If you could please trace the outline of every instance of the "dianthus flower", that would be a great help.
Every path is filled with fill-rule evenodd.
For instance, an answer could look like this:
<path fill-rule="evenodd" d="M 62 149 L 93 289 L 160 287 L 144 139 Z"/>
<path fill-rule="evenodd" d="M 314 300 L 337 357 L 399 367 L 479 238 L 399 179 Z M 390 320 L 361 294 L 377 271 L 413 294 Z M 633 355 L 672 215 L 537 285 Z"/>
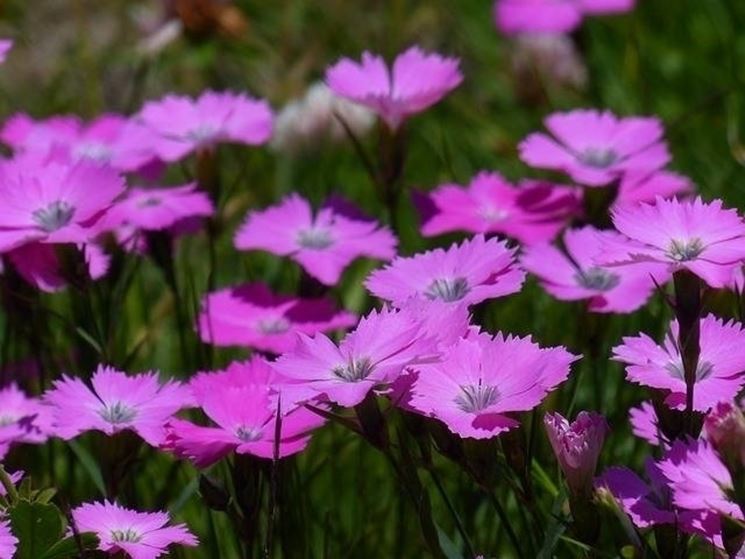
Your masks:
<path fill-rule="evenodd" d="M 0 389 L 0 461 L 5 456 L 12 445 L 19 444 L 39 444 L 45 442 L 52 432 L 51 425 L 52 421 L 50 410 L 44 405 L 40 399 L 28 396 L 13 383 Z"/>
<path fill-rule="evenodd" d="M 471 305 L 486 300 L 519 292 L 526 274 L 516 265 L 514 257 L 515 251 L 496 238 L 486 240 L 482 234 L 458 244 L 454 244 L 448 250 L 436 249 L 408 257 L 399 257 L 385 267 L 371 273 L 365 282 L 367 289 L 376 296 L 400 306 L 413 297 L 450 302 L 461 302 Z"/>
<path fill-rule="evenodd" d="M 535 33 L 565 33 L 573 30 L 578 27 L 585 15 L 602 15 L 626 12 L 633 8 L 636 0 L 496 0 L 494 7 L 494 13 L 496 24 L 500 31 L 506 34 Z"/>
<path fill-rule="evenodd" d="M 391 129 L 396 129 L 407 117 L 425 110 L 438 102 L 461 83 L 463 77 L 459 69 L 459 60 L 425 52 L 415 45 L 398 56 L 390 70 L 382 57 L 366 52 L 362 54 L 361 63 L 344 58 L 326 70 L 326 82 L 332 91 L 338 95 L 368 107 L 376 112 Z"/>
<path fill-rule="evenodd" d="M 547 117 L 544 122 L 551 135 L 540 132 L 531 134 L 521 142 L 519 149 L 521 159 L 530 166 L 564 172 L 577 182 L 590 187 L 604 186 L 621 179 L 624 174 L 631 172 L 653 172 L 665 166 L 670 160 L 668 149 L 662 138 L 663 128 L 659 119 L 650 117 L 635 117 L 619 118 L 607 111 L 587 110 L 580 109 L 564 113 L 555 113 Z"/>
<path fill-rule="evenodd" d="M 457 231 L 464 231 L 472 233 L 496 233 L 508 236 L 526 244 L 552 240 L 579 207 L 579 197 L 575 189 L 567 188 L 540 181 L 523 181 L 515 187 L 497 173 L 481 172 L 475 176 L 467 187 L 454 184 L 443 184 L 430 193 L 420 196 L 418 202 L 423 220 L 420 232 L 427 237 Z"/>
<path fill-rule="evenodd" d="M 278 255 L 291 257 L 310 275 L 325 285 L 333 285 L 338 282 L 344 269 L 355 259 L 364 256 L 388 261 L 395 256 L 396 239 L 389 229 L 372 220 L 365 219 L 333 204 L 326 205 L 317 212 L 313 211 L 308 201 L 296 194 L 292 194 L 284 199 L 280 204 L 261 211 L 250 212 L 235 236 L 234 243 L 239 250 L 262 250 Z"/>
<path fill-rule="evenodd" d="M 18 539 L 12 534 L 10 523 L 8 520 L 0 520 L 0 559 L 13 559 L 17 547 Z"/>

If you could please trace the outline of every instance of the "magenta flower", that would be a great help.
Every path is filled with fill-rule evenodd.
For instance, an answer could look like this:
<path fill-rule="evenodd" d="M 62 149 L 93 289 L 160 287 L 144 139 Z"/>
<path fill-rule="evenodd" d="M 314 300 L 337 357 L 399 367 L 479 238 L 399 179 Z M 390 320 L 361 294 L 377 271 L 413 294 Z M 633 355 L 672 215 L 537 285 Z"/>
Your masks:
<path fill-rule="evenodd" d="M 631 172 L 624 175 L 621 180 L 617 196 L 612 206 L 613 210 L 629 205 L 635 205 L 642 202 L 652 203 L 658 198 L 670 198 L 691 193 L 694 189 L 690 180 L 683 176 L 675 173 L 663 170 L 650 173 Z"/>
<path fill-rule="evenodd" d="M 287 397 L 293 402 L 299 403 L 313 399 L 326 399 L 339 405 L 349 407 L 359 404 L 373 388 L 385 386 L 395 381 L 406 367 L 436 355 L 436 340 L 423 333 L 422 320 L 403 310 L 374 311 L 360 320 L 356 329 L 346 335 L 338 346 L 323 334 L 317 334 L 312 338 L 303 334 L 298 334 L 298 342 L 293 350 L 281 356 L 274 364 L 278 372 L 298 384 L 286 386 Z"/>
<path fill-rule="evenodd" d="M 124 189 L 124 182 L 116 172 L 109 168 L 82 162 L 72 165 L 56 161 L 44 161 L 31 157 L 24 157 L 0 164 L 0 206 L 6 209 L 0 217 L 0 252 L 6 252 L 32 241 L 51 244 L 68 243 L 88 243 L 100 230 L 101 218 Z"/>
<path fill-rule="evenodd" d="M 521 159 L 530 166 L 564 172 L 581 184 L 593 187 L 604 186 L 618 180 L 626 173 L 650 173 L 664 167 L 671 159 L 663 138 L 663 128 L 659 119 L 648 117 L 637 117 L 619 118 L 607 111 L 587 110 L 575 110 L 564 113 L 554 113 L 545 119 L 545 125 L 553 137 L 543 133 L 533 133 L 520 143 L 519 149 Z"/>
<path fill-rule="evenodd" d="M 693 394 L 693 407 L 695 411 L 705 412 L 722 400 L 733 400 L 745 382 L 745 353 L 731 350 L 745 344 L 745 331 L 741 325 L 733 321 L 726 323 L 710 314 L 702 319 L 700 325 L 700 354 Z M 681 355 L 677 346 L 678 326 L 674 320 L 662 345 L 657 344 L 645 334 L 634 337 L 624 337 L 621 345 L 613 348 L 613 359 L 626 364 L 626 376 L 631 382 L 670 392 L 665 401 L 668 406 L 677 408 L 685 406 L 686 388 Z"/>
<path fill-rule="evenodd" d="M 478 235 L 458 245 L 454 244 L 447 250 L 437 249 L 408 257 L 398 257 L 390 265 L 370 273 L 364 284 L 372 294 L 400 306 L 413 297 L 450 302 L 461 302 L 472 305 L 488 299 L 499 297 L 518 292 L 523 284 L 525 273 L 515 265 L 514 249 L 509 249 L 505 243 L 495 238 L 486 240 L 483 235 Z"/>
<path fill-rule="evenodd" d="M 162 443 L 165 436 L 164 425 L 172 415 L 191 404 L 191 393 L 188 388 L 175 381 L 160 383 L 155 373 L 144 373 L 131 376 L 107 366 L 100 365 L 91 378 L 92 390 L 81 379 L 65 376 L 54 382 L 53 388 L 45 394 L 44 399 L 53 409 L 55 435 L 67 440 L 74 438 L 87 431 L 94 430 L 101 431 L 110 436 L 125 430 L 134 431 L 149 444 L 156 447 Z"/>
<path fill-rule="evenodd" d="M 117 114 L 104 114 L 88 123 L 75 116 L 57 116 L 42 120 L 35 120 L 22 112 L 10 118 L 0 131 L 0 139 L 18 152 L 46 155 L 52 152 L 72 162 L 85 161 L 90 163 L 107 164 L 120 171 L 125 172 L 142 170 L 155 161 L 155 153 L 153 149 L 152 133 L 141 125 Z"/>
<path fill-rule="evenodd" d="M 166 554 L 170 545 L 198 546 L 198 540 L 184 524 L 169 526 L 169 516 L 167 512 L 146 513 L 124 508 L 114 503 L 106 501 L 100 502 L 86 503 L 72 510 L 72 518 L 79 533 L 91 532 L 96 534 L 100 540 L 98 549 L 112 555 L 119 553 L 132 559 L 155 559 Z"/>
<path fill-rule="evenodd" d="M 508 236 L 526 244 L 552 240 L 579 207 L 580 198 L 576 190 L 538 181 L 523 181 L 516 188 L 497 173 L 481 172 L 475 176 L 467 187 L 454 184 L 444 184 L 418 200 L 423 221 L 421 231 L 424 236 L 431 236 L 458 231 L 474 233 L 496 233 Z"/>
<path fill-rule="evenodd" d="M 8 520 L 0 520 L 0 559 L 13 559 L 18 543 L 18 539 L 13 534 L 11 530 L 10 523 Z"/>
<path fill-rule="evenodd" d="M 288 256 L 294 260 L 310 275 L 325 285 L 333 285 L 338 282 L 344 269 L 355 259 L 363 256 L 387 261 L 395 256 L 396 239 L 389 229 L 381 226 L 376 222 L 350 213 L 348 209 L 329 204 L 314 213 L 308 201 L 293 193 L 279 204 L 262 211 L 250 212 L 235 236 L 234 243 L 239 250 L 263 250 L 281 256 Z"/>
<path fill-rule="evenodd" d="M 412 386 L 408 407 L 420 414 L 433 417 L 445 423 L 449 430 L 461 437 L 481 439 L 491 438 L 517 426 L 519 422 L 511 416 L 516 412 L 529 411 L 538 405 L 547 394 L 567 378 L 571 363 L 578 358 L 562 348 L 541 348 L 528 338 L 516 338 L 499 333 L 493 338 L 486 334 L 476 334 L 463 339 L 450 349 L 439 362 L 421 364 L 413 367 L 417 374 Z"/>
<path fill-rule="evenodd" d="M 8 54 L 14 45 L 14 41 L 11 39 L 0 39 L 0 63 L 5 62 Z"/>
<path fill-rule="evenodd" d="M 499 30 L 506 34 L 537 33 L 567 33 L 578 27 L 585 15 L 600 15 L 626 12 L 634 8 L 635 0 L 496 0 L 494 7 L 494 14 L 496 23 Z"/>
<path fill-rule="evenodd" d="M 215 426 L 201 426 L 187 421 L 172 419 L 167 426 L 167 436 L 163 448 L 171 451 L 178 457 L 189 459 L 199 468 L 204 468 L 216 462 L 233 451 L 239 454 L 249 454 L 263 458 L 274 458 L 276 421 L 278 412 L 282 413 L 280 439 L 278 443 L 279 457 L 285 457 L 302 451 L 310 441 L 312 431 L 325 423 L 322 417 L 306 409 L 291 407 L 284 396 L 288 380 L 281 376 L 262 358 L 255 358 L 245 363 L 234 363 L 228 369 L 214 373 L 202 373 L 193 379 L 191 384 L 196 403 Z M 282 394 L 281 410 L 276 395 Z"/>
<path fill-rule="evenodd" d="M 362 54 L 361 63 L 344 58 L 326 70 L 326 82 L 330 89 L 336 94 L 372 109 L 385 121 L 389 128 L 395 130 L 407 117 L 425 110 L 438 102 L 461 83 L 463 77 L 459 69 L 459 59 L 449 58 L 436 54 L 429 54 L 414 46 L 398 56 L 390 70 L 382 57 L 366 52 Z"/>
<path fill-rule="evenodd" d="M 570 491 L 576 495 L 589 495 L 592 490 L 592 481 L 608 428 L 607 422 L 602 415 L 592 412 L 581 411 L 571 424 L 558 413 L 547 413 L 544 417 L 544 423 L 549 440 L 563 473 Z"/>
<path fill-rule="evenodd" d="M 704 426 L 707 439 L 728 465 L 734 469 L 745 466 L 745 416 L 740 408 L 731 402 L 725 401 L 718 403 L 705 418 Z"/>
<path fill-rule="evenodd" d="M 646 262 L 660 262 L 666 264 L 670 273 L 686 268 L 713 288 L 724 287 L 732 282 L 735 269 L 745 257 L 745 224 L 735 210 L 722 209 L 722 201 L 716 200 L 708 204 L 697 198 L 692 201 L 665 200 L 658 198 L 654 204 L 642 204 L 617 208 L 612 213 L 614 226 L 629 239 L 605 243 L 603 261 L 618 266 Z"/>
<path fill-rule="evenodd" d="M 213 148 L 217 143 L 230 142 L 249 145 L 259 145 L 268 141 L 272 135 L 273 119 L 271 109 L 266 101 L 254 99 L 242 93 L 218 92 L 207 91 L 195 100 L 184 96 L 168 95 L 160 100 L 147 102 L 135 119 L 160 137 L 154 142 L 154 149 L 158 156 L 165 161 L 177 161 L 198 150 Z"/>
<path fill-rule="evenodd" d="M 118 227 L 124 224 L 131 226 L 138 230 L 151 231 L 159 231 L 168 229 L 187 219 L 211 217 L 214 213 L 214 208 L 207 194 L 199 190 L 195 182 L 181 186 L 164 188 L 133 188 L 128 191 L 125 197 L 112 208 L 107 217 L 107 221 L 111 227 Z"/>
<path fill-rule="evenodd" d="M 305 299 L 273 294 L 265 284 L 252 283 L 211 293 L 202 300 L 202 310 L 199 316 L 198 329 L 201 338 L 204 342 L 222 346 L 239 345 L 279 354 L 290 350 L 294 347 L 298 331 L 310 336 L 319 332 L 327 332 L 353 326 L 358 318 L 352 313 L 337 310 L 332 300 L 326 297 Z"/>
<path fill-rule="evenodd" d="M 730 500 L 728 494 L 734 490 L 733 482 L 729 472 L 718 454 L 707 440 L 676 440 L 662 461 L 658 462 L 659 469 L 668 481 L 673 494 L 673 503 L 680 508 L 688 510 L 698 510 L 705 509 L 725 515 L 729 515 L 742 520 L 743 516 L 739 506 Z"/>
<path fill-rule="evenodd" d="M 604 239 L 615 239 L 622 238 L 618 233 L 611 231 L 601 231 L 589 226 L 580 229 L 568 230 L 562 235 L 566 253 L 549 243 L 525 247 L 520 263 L 525 269 L 539 278 L 544 289 L 561 301 L 587 300 L 589 310 L 597 312 L 630 313 L 642 307 L 648 300 L 655 288 L 655 278 L 666 280 L 665 266 L 653 263 L 634 267 L 610 267 L 597 265 L 597 261 L 603 250 Z"/>
<path fill-rule="evenodd" d="M 629 411 L 629 420 L 634 435 L 646 441 L 650 444 L 656 446 L 667 446 L 668 442 L 661 430 L 659 426 L 659 420 L 655 409 L 652 403 L 646 401 L 637 407 L 632 407 Z"/>
<path fill-rule="evenodd" d="M 49 408 L 44 406 L 40 399 L 29 397 L 14 383 L 0 389 L 0 461 L 4 458 L 11 446 L 18 444 L 43 444 L 52 433 L 52 419 Z"/>

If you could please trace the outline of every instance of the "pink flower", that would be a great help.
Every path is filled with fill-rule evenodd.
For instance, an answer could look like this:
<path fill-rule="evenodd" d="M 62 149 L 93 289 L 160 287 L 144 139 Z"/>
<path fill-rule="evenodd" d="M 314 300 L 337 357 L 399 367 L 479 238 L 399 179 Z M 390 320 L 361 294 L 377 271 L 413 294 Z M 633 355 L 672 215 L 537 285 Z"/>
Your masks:
<path fill-rule="evenodd" d="M 168 526 L 169 516 L 167 512 L 146 513 L 124 508 L 114 503 L 106 501 L 100 502 L 86 503 L 72 510 L 72 516 L 78 533 L 91 532 L 99 537 L 99 550 L 112 554 L 121 553 L 133 559 L 155 559 L 166 554 L 169 546 L 176 544 L 190 546 L 198 545 L 197 539 L 184 524 Z"/>
<path fill-rule="evenodd" d="M 723 209 L 719 199 L 707 204 L 699 198 L 691 201 L 665 200 L 658 198 L 654 204 L 642 204 L 617 208 L 612 213 L 614 226 L 629 239 L 605 243 L 603 261 L 617 266 L 646 262 L 659 262 L 667 264 L 670 273 L 685 269 L 698 276 L 711 287 L 717 288 L 726 286 L 732 281 L 735 269 L 745 257 L 745 224 L 735 210 Z"/>
<path fill-rule="evenodd" d="M 290 350 L 294 347 L 298 332 L 310 335 L 320 332 L 327 332 L 352 326 L 357 322 L 357 316 L 345 311 L 337 311 L 332 300 L 324 297 L 303 299 L 272 293 L 265 284 L 252 283 L 211 293 L 203 299 L 198 328 L 201 339 L 206 342 L 221 346 L 239 345 L 279 354 Z"/>
<path fill-rule="evenodd" d="M 500 233 L 526 244 L 552 240 L 579 207 L 579 197 L 575 189 L 563 188 L 546 182 L 534 181 L 522 181 L 516 188 L 497 173 L 481 172 L 475 176 L 467 187 L 454 184 L 444 184 L 418 200 L 423 221 L 421 230 L 423 235 L 432 236 L 457 231 L 464 231 L 472 233 Z"/>
<path fill-rule="evenodd" d="M 82 162 L 71 165 L 57 161 L 45 161 L 31 157 L 23 157 L 0 164 L 0 207 L 5 208 L 0 219 L 0 252 L 6 252 L 23 244 L 34 241 L 53 244 L 64 243 L 87 243 L 98 233 L 100 219 L 124 189 L 124 182 L 118 174 L 109 168 Z"/>
<path fill-rule="evenodd" d="M 730 500 L 728 493 L 734 490 L 733 482 L 729 472 L 710 443 L 704 440 L 696 440 L 688 439 L 675 441 L 663 460 L 658 463 L 659 469 L 668 481 L 672 491 L 674 504 L 682 509 L 693 510 L 707 509 L 725 515 L 729 515 L 742 520 L 743 516 L 739 506 Z"/>
<path fill-rule="evenodd" d="M 597 264 L 598 257 L 602 255 L 604 240 L 622 238 L 618 233 L 611 231 L 601 231 L 589 226 L 579 229 L 567 230 L 562 238 L 566 253 L 551 244 L 536 245 L 525 248 L 520 263 L 526 270 L 539 278 L 544 289 L 558 299 L 567 301 L 587 300 L 589 309 L 596 312 L 630 313 L 640 308 L 647 302 L 655 287 L 654 278 L 666 279 L 665 265 L 649 264 L 632 267 L 605 267 Z"/>
<path fill-rule="evenodd" d="M 617 196 L 612 206 L 614 210 L 627 205 L 635 205 L 641 202 L 654 202 L 658 197 L 669 198 L 691 193 L 694 189 L 690 180 L 683 176 L 675 173 L 663 170 L 650 173 L 642 172 L 634 172 L 626 173 L 621 180 Z"/>
<path fill-rule="evenodd" d="M 14 45 L 14 41 L 11 39 L 0 39 L 0 63 L 5 62 L 8 54 Z"/>
<path fill-rule="evenodd" d="M 245 94 L 239 93 L 206 91 L 198 98 L 194 100 L 184 96 L 168 95 L 160 100 L 147 102 L 135 119 L 160 137 L 154 143 L 154 148 L 159 157 L 165 161 L 178 161 L 196 150 L 213 148 L 217 143 L 228 142 L 250 145 L 259 145 L 268 141 L 272 135 L 273 117 L 267 101 L 253 99 Z"/>
<path fill-rule="evenodd" d="M 139 230 L 150 231 L 159 231 L 171 228 L 184 220 L 192 218 L 200 218 L 209 217 L 214 214 L 214 208 L 207 194 L 199 190 L 195 182 L 181 186 L 162 188 L 133 188 L 128 191 L 125 197 L 112 208 L 107 217 L 107 221 L 110 227 L 114 228 L 126 224 Z"/>
<path fill-rule="evenodd" d="M 288 256 L 300 264 L 307 273 L 325 285 L 333 285 L 338 282 L 344 269 L 355 259 L 364 256 L 388 261 L 395 256 L 396 239 L 389 229 L 381 226 L 376 222 L 350 213 L 347 209 L 328 204 L 314 214 L 308 201 L 293 193 L 279 204 L 262 211 L 250 212 L 235 236 L 234 243 L 239 250 L 264 250 L 280 256 Z"/>
<path fill-rule="evenodd" d="M 10 522 L 7 520 L 0 520 L 0 559 L 13 559 L 17 548 L 18 540 L 11 531 Z"/>
<path fill-rule="evenodd" d="M 254 357 L 250 362 L 233 364 L 225 370 L 212 373 L 201 373 L 194 378 L 191 384 L 196 403 L 216 426 L 202 426 L 176 419 L 170 421 L 167 428 L 168 434 L 163 447 L 180 457 L 193 461 L 197 467 L 204 468 L 214 463 L 233 451 L 265 458 L 274 458 L 276 422 L 278 412 L 282 414 L 280 438 L 278 442 L 279 458 L 301 452 L 309 443 L 312 431 L 324 423 L 323 418 L 304 408 L 292 408 L 284 398 L 284 391 L 288 380 L 278 374 L 264 359 Z M 282 397 L 280 410 L 277 393 Z"/>
<path fill-rule="evenodd" d="M 513 249 L 509 249 L 505 243 L 495 238 L 486 240 L 483 235 L 478 235 L 458 245 L 454 244 L 447 250 L 437 249 L 408 257 L 398 257 L 389 265 L 370 274 L 365 282 L 365 286 L 372 294 L 400 306 L 412 297 L 449 302 L 461 302 L 472 305 L 488 299 L 499 297 L 518 292 L 524 280 L 525 273 L 515 265 Z"/>
<path fill-rule="evenodd" d="M 705 418 L 704 425 L 706 436 L 716 450 L 732 468 L 739 468 L 745 465 L 745 416 L 740 408 L 728 400 L 718 403 Z"/>
<path fill-rule="evenodd" d="M 745 331 L 741 325 L 735 322 L 724 322 L 710 314 L 702 319 L 700 325 L 700 354 L 693 394 L 693 409 L 704 413 L 721 401 L 734 399 L 740 389 L 745 383 L 745 352 L 732 350 L 745 344 Z M 674 320 L 663 344 L 658 346 L 651 338 L 644 334 L 634 337 L 624 337 L 621 345 L 613 348 L 613 359 L 627 364 L 626 371 L 627 377 L 631 382 L 670 392 L 665 401 L 668 406 L 677 408 L 685 405 L 686 391 L 681 354 L 677 346 L 678 326 Z"/>
<path fill-rule="evenodd" d="M 15 383 L 0 389 L 0 461 L 4 458 L 11 446 L 18 444 L 37 444 L 44 443 L 52 432 L 52 419 L 48 408 L 37 398 L 28 397 Z"/>
<path fill-rule="evenodd" d="M 437 354 L 436 340 L 423 333 L 422 323 L 426 318 L 413 317 L 413 313 L 402 310 L 374 311 L 360 320 L 356 329 L 347 335 L 338 346 L 323 334 L 317 334 L 312 338 L 303 334 L 298 334 L 298 342 L 293 350 L 281 356 L 274 365 L 278 372 L 298 384 L 287 387 L 288 398 L 297 403 L 314 399 L 326 399 L 342 406 L 349 407 L 359 404 L 373 388 L 388 385 L 397 379 L 406 367 Z"/>
<path fill-rule="evenodd" d="M 131 376 L 107 366 L 100 365 L 91 378 L 92 390 L 81 379 L 65 376 L 54 382 L 53 388 L 45 394 L 44 399 L 53 409 L 55 434 L 67 441 L 87 431 L 98 430 L 110 436 L 125 430 L 134 431 L 149 444 L 158 447 L 165 437 L 164 425 L 172 415 L 191 404 L 190 390 L 178 382 L 170 381 L 160 383 L 155 373 L 144 373 Z"/>
<path fill-rule="evenodd" d="M 499 333 L 493 338 L 486 334 L 479 334 L 463 339 L 447 351 L 441 361 L 417 365 L 412 368 L 418 373 L 412 387 L 408 407 L 420 414 L 433 417 L 445 423 L 449 430 L 461 437 L 487 439 L 513 428 L 520 424 L 511 416 L 516 412 L 528 411 L 537 406 L 547 394 L 567 378 L 571 363 L 578 359 L 562 348 L 541 348 L 528 338 L 516 338 Z"/>
<path fill-rule="evenodd" d="M 588 495 L 592 489 L 592 481 L 605 437 L 608 431 L 608 426 L 604 417 L 598 413 L 582 411 L 571 424 L 558 413 L 547 413 L 544 417 L 544 423 L 549 440 L 563 473 L 570 491 L 577 495 Z"/>
<path fill-rule="evenodd" d="M 667 446 L 668 442 L 661 430 L 659 426 L 659 419 L 652 403 L 644 401 L 639 407 L 632 407 L 629 411 L 629 419 L 632 429 L 634 435 L 646 441 L 650 444 L 656 446 Z"/>
<path fill-rule="evenodd" d="M 658 118 L 642 117 L 619 118 L 607 111 L 587 110 L 575 110 L 564 113 L 555 113 L 547 117 L 544 122 L 553 137 L 543 133 L 533 133 L 520 143 L 519 149 L 521 159 L 530 166 L 564 172 L 581 184 L 593 187 L 604 186 L 618 180 L 626 173 L 650 173 L 663 167 L 671 160 L 666 145 L 662 140 L 663 128 Z"/>
<path fill-rule="evenodd" d="M 497 26 L 504 34 L 533 33 L 564 33 L 574 30 L 581 22 L 584 15 L 596 15 L 620 13 L 631 10 L 634 6 L 636 0 L 497 0 L 494 6 L 494 14 Z"/>
<path fill-rule="evenodd" d="M 391 129 L 396 129 L 407 117 L 425 110 L 438 102 L 461 83 L 463 77 L 459 69 L 459 60 L 455 58 L 447 58 L 437 54 L 429 54 L 414 46 L 398 56 L 390 70 L 382 57 L 364 51 L 360 64 L 345 57 L 326 70 L 326 83 L 335 94 L 368 107 L 378 113 Z"/>
<path fill-rule="evenodd" d="M 52 152 L 72 162 L 85 161 L 90 163 L 107 164 L 122 172 L 138 171 L 153 163 L 155 156 L 153 148 L 152 133 L 147 129 L 121 115 L 108 113 L 102 115 L 87 124 L 77 116 L 57 116 L 42 120 L 35 120 L 22 112 L 9 119 L 0 132 L 0 139 L 18 152 L 46 155 Z"/>

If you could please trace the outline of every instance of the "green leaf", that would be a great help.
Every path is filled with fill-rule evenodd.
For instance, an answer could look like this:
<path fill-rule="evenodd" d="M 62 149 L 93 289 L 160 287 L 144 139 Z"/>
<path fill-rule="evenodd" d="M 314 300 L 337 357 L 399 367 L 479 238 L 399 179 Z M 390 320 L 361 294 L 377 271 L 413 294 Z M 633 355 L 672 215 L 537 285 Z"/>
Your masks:
<path fill-rule="evenodd" d="M 106 497 L 106 490 L 105 485 L 101 471 L 96 461 L 84 446 L 80 445 L 77 441 L 71 439 L 68 444 L 91 478 L 96 487 L 101 493 L 102 496 Z"/>
<path fill-rule="evenodd" d="M 99 544 L 99 540 L 95 533 L 81 533 L 79 536 L 79 542 L 74 536 L 70 536 L 59 541 L 49 548 L 46 552 L 40 559 L 60 559 L 75 558 L 79 556 L 82 546 L 82 550 L 93 550 L 97 548 Z"/>
<path fill-rule="evenodd" d="M 49 503 L 58 491 L 54 488 L 46 488 L 48 489 L 41 490 L 35 493 L 33 501 L 43 504 Z"/>
<path fill-rule="evenodd" d="M 20 501 L 10 509 L 10 519 L 13 534 L 18 538 L 19 542 L 16 559 L 40 559 L 54 545 L 61 536 L 63 528 L 61 514 L 57 507 L 51 504 L 33 503 L 26 501 Z"/>
<path fill-rule="evenodd" d="M 441 548 L 447 559 L 462 559 L 463 555 L 458 548 L 458 547 L 441 528 L 436 522 L 435 526 Z"/>

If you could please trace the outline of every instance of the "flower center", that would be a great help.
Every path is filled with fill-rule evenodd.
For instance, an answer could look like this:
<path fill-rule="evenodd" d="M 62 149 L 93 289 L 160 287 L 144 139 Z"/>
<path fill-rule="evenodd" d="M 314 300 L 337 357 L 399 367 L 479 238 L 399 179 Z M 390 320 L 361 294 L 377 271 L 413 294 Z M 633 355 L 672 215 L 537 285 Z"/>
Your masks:
<path fill-rule="evenodd" d="M 203 124 L 185 133 L 186 138 L 194 142 L 198 143 L 205 142 L 212 139 L 217 133 L 217 128 L 211 125 L 207 124 Z"/>
<path fill-rule="evenodd" d="M 67 225 L 72 219 L 75 212 L 75 208 L 66 202 L 60 200 L 52 203 L 45 208 L 39 209 L 32 213 L 32 218 L 38 225 L 42 229 L 47 232 L 53 232 Z"/>
<path fill-rule="evenodd" d="M 574 277 L 578 284 L 585 288 L 598 291 L 608 291 L 616 287 L 620 282 L 620 276 L 619 276 L 599 267 L 592 267 L 586 270 L 579 271 Z"/>
<path fill-rule="evenodd" d="M 299 231 L 297 241 L 299 245 L 303 248 L 318 250 L 326 249 L 333 244 L 332 236 L 328 230 L 313 227 L 309 229 Z"/>
<path fill-rule="evenodd" d="M 159 206 L 161 203 L 161 199 L 155 196 L 150 196 L 138 202 L 138 207 L 142 208 Z"/>
<path fill-rule="evenodd" d="M 369 376 L 373 371 L 374 367 L 369 358 L 365 357 L 358 360 L 353 360 L 348 364 L 335 367 L 332 371 L 334 375 L 342 380 L 349 382 L 354 382 L 363 380 Z"/>
<path fill-rule="evenodd" d="M 496 402 L 499 397 L 498 387 L 482 384 L 480 380 L 477 385 L 460 385 L 460 392 L 454 399 L 455 404 L 463 411 L 469 413 L 478 413 Z"/>
<path fill-rule="evenodd" d="M 492 206 L 485 206 L 480 208 L 478 214 L 484 219 L 491 222 L 495 222 L 500 221 L 505 219 L 509 214 L 506 210 Z"/>
<path fill-rule="evenodd" d="M 460 300 L 465 297 L 470 290 L 467 279 L 460 277 L 452 279 L 437 279 L 432 282 L 429 287 L 425 290 L 424 295 L 430 299 L 440 299 L 446 302 L 451 302 Z"/>
<path fill-rule="evenodd" d="M 87 143 L 76 147 L 75 154 L 78 159 L 84 159 L 99 163 L 104 163 L 110 161 L 112 156 L 112 150 L 107 146 L 100 143 Z"/>
<path fill-rule="evenodd" d="M 692 260 L 699 256 L 703 250 L 703 242 L 698 237 L 687 241 L 672 240 L 668 253 L 669 257 L 678 262 L 684 262 Z"/>
<path fill-rule="evenodd" d="M 0 415 L 0 427 L 8 426 L 11 425 L 15 424 L 18 420 L 18 418 L 11 415 Z"/>
<path fill-rule="evenodd" d="M 116 402 L 105 406 L 99 413 L 106 422 L 116 425 L 117 424 L 129 423 L 137 416 L 137 410 L 127 406 L 120 402 Z"/>
<path fill-rule="evenodd" d="M 282 317 L 276 317 L 274 318 L 270 318 L 259 320 L 257 326 L 259 331 L 264 334 L 281 334 L 287 332 L 290 328 L 290 323 Z"/>
<path fill-rule="evenodd" d="M 235 434 L 241 441 L 246 442 L 253 442 L 261 439 L 262 433 L 260 429 L 252 427 L 241 426 L 236 430 Z"/>
<path fill-rule="evenodd" d="M 706 379 L 713 373 L 713 365 L 710 363 L 705 361 L 698 363 L 696 373 L 696 382 Z M 665 368 L 672 377 L 685 381 L 685 376 L 683 366 L 681 362 L 671 362 L 664 366 Z"/>
<path fill-rule="evenodd" d="M 610 149 L 603 149 L 589 148 L 580 154 L 579 159 L 583 164 L 593 168 L 604 169 L 609 167 L 615 163 L 618 159 L 616 152 Z"/>
<path fill-rule="evenodd" d="M 118 542 L 137 543 L 141 541 L 142 537 L 134 530 L 130 528 L 120 530 L 113 530 L 111 533 L 111 537 L 114 542 Z"/>

